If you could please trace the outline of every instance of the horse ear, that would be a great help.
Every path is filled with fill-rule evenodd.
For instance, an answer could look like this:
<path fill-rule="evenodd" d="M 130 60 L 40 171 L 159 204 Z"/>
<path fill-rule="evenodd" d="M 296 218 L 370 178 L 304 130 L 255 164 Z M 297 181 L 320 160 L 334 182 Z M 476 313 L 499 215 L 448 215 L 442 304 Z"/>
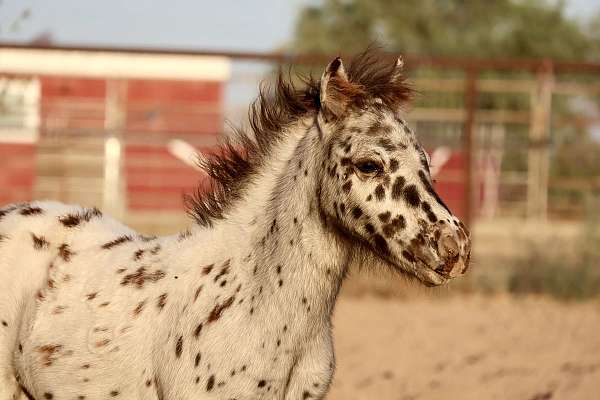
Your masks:
<path fill-rule="evenodd" d="M 358 87 L 350 82 L 340 57 L 336 57 L 326 68 L 320 80 L 320 100 L 322 113 L 326 121 L 340 118 L 345 112 L 350 102 L 358 94 Z"/>
<path fill-rule="evenodd" d="M 404 61 L 401 55 L 400 54 L 396 60 L 396 61 L 394 69 L 392 76 L 392 81 L 397 81 L 402 80 L 403 76 L 404 68 Z"/>

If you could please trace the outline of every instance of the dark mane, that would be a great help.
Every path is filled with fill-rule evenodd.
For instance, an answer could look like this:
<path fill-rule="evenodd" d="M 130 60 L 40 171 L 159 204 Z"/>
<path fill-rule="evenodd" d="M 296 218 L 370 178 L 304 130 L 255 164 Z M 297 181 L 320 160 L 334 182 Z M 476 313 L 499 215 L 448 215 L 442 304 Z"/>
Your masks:
<path fill-rule="evenodd" d="M 225 214 L 234 203 L 243 196 L 244 190 L 249 184 L 275 144 L 285 137 L 284 129 L 303 117 L 316 114 L 320 109 L 320 81 L 311 77 L 299 77 L 302 83 L 299 88 L 280 71 L 274 86 L 262 83 L 259 90 L 259 95 L 250 108 L 249 113 L 250 133 L 236 128 L 232 137 L 225 140 L 217 153 L 200 159 L 198 164 L 210 178 L 208 191 L 200 187 L 192 194 L 184 196 L 184 203 L 188 214 L 201 226 L 211 226 L 213 220 L 223 219 Z M 411 90 L 402 76 L 398 76 L 394 59 L 373 49 L 368 49 L 353 58 L 347 70 L 349 81 L 365 95 L 361 98 L 354 100 L 353 108 L 362 107 L 368 98 L 377 97 L 388 107 L 396 109 L 409 100 L 411 96 Z"/>

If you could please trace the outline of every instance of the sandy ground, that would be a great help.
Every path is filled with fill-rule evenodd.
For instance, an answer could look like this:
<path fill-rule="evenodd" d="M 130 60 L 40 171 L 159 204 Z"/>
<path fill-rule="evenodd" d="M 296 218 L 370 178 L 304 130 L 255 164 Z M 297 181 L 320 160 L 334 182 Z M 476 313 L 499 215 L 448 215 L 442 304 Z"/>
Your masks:
<path fill-rule="evenodd" d="M 337 370 L 328 400 L 379 399 L 383 400 L 444 399 L 511 399 L 536 400 L 559 399 L 600 399 L 600 301 L 566 304 L 543 298 L 527 298 L 462 296 L 405 301 L 396 299 L 358 298 L 345 296 L 339 301 L 334 320 L 335 343 L 337 358 Z"/>

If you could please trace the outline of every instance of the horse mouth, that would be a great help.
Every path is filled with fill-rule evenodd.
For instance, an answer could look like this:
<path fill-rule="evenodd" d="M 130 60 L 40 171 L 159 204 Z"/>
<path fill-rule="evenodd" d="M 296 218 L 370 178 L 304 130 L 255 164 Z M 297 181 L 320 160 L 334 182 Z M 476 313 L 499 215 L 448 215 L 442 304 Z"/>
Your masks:
<path fill-rule="evenodd" d="M 442 275 L 434 270 L 423 264 L 419 263 L 420 264 L 414 272 L 414 275 L 425 285 L 429 287 L 433 287 L 443 285 L 448 283 L 451 278 Z"/>
<path fill-rule="evenodd" d="M 392 265 L 394 269 L 405 275 L 407 275 L 416 278 L 421 283 L 428 287 L 433 287 L 447 284 L 453 277 L 444 275 L 430 267 L 422 261 L 418 259 L 412 264 L 403 265 L 402 262 L 398 262 L 394 260 L 384 259 L 388 263 Z"/>
<path fill-rule="evenodd" d="M 429 287 L 438 286 L 446 284 L 451 280 L 465 274 L 468 268 L 468 259 L 464 260 L 458 253 L 454 258 L 444 260 L 437 257 L 422 257 L 416 254 L 413 254 L 415 260 L 403 267 L 402 262 L 398 263 L 394 262 L 395 267 L 415 276 L 420 282 Z"/>

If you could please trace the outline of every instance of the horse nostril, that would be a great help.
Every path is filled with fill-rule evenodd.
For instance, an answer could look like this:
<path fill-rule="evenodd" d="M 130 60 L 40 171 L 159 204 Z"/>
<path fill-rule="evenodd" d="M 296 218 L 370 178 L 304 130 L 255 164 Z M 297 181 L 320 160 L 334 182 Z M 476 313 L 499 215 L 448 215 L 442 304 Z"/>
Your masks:
<path fill-rule="evenodd" d="M 456 240 L 453 236 L 447 234 L 442 236 L 439 244 L 440 254 L 443 258 L 450 259 L 457 257 L 459 253 L 459 248 L 458 244 Z"/>

